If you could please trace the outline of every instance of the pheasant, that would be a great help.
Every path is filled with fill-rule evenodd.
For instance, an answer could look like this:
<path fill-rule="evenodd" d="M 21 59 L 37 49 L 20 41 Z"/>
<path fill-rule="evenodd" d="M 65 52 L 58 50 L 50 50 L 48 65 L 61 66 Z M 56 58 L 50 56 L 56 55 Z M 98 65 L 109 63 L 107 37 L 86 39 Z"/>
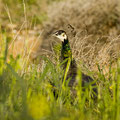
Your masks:
<path fill-rule="evenodd" d="M 53 36 L 54 36 L 58 38 L 62 41 L 61 55 L 61 59 L 62 61 L 66 60 L 63 67 L 65 70 L 67 66 L 69 63 L 69 66 L 66 77 L 63 79 L 67 80 L 70 79 L 70 80 L 68 84 L 69 87 L 73 87 L 76 82 L 77 70 L 77 65 L 75 60 L 72 55 L 72 53 L 69 42 L 68 37 L 65 31 L 63 30 L 59 30 L 55 32 L 54 31 Z M 83 73 L 81 73 L 82 81 L 82 87 L 84 87 L 87 82 L 87 84 L 93 82 L 93 79 L 89 76 Z M 96 94 L 97 92 L 96 88 L 93 88 L 93 90 Z M 91 85 L 93 86 L 97 85 L 95 84 L 95 83 Z"/>

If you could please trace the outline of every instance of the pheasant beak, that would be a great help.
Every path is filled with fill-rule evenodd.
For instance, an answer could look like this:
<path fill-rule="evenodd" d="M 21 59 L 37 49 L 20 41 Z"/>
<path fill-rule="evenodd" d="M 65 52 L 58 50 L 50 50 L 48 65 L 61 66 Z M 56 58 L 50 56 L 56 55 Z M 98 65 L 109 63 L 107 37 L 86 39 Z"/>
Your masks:
<path fill-rule="evenodd" d="M 57 31 L 53 33 L 52 32 L 52 36 L 57 37 L 58 35 L 58 31 Z"/>
<path fill-rule="evenodd" d="M 56 37 L 56 34 L 54 33 L 51 35 L 54 37 Z"/>

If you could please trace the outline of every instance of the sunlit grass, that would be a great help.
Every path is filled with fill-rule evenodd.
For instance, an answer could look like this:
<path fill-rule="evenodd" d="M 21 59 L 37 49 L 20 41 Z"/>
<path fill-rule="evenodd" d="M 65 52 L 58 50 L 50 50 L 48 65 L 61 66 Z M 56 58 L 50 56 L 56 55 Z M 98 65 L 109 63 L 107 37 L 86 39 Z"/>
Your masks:
<path fill-rule="evenodd" d="M 116 69 L 110 69 L 109 73 L 109 78 L 103 74 L 102 70 L 98 64 L 98 73 L 95 79 L 97 82 L 98 98 L 94 99 L 91 98 L 91 92 L 90 88 L 93 86 L 86 86 L 84 92 L 81 86 L 81 70 L 79 67 L 77 78 L 79 84 L 75 87 L 76 92 L 76 96 L 72 96 L 70 88 L 66 86 L 62 87 L 63 70 L 62 69 L 61 64 L 58 59 L 54 59 L 56 60 L 56 66 L 52 61 L 45 57 L 39 57 L 39 60 L 44 62 L 40 66 L 36 64 L 29 64 L 25 66 L 24 71 L 21 67 L 21 61 L 24 61 L 26 58 L 19 56 L 15 58 L 8 54 L 7 38 L 6 33 L 1 32 L 1 44 L 0 49 L 1 47 L 0 58 L 0 116 L 1 120 L 22 120 L 20 119 L 29 120 L 37 120 L 41 119 L 50 120 L 74 120 L 78 119 L 82 120 L 86 119 L 87 120 L 91 119 L 93 120 L 100 119 L 109 120 L 107 119 L 116 120 L 120 119 L 119 111 L 120 113 L 120 100 L 119 102 L 120 94 L 120 60 L 115 64 L 118 64 Z M 53 93 L 54 89 L 57 93 L 59 97 L 55 98 Z M 57 46 L 56 48 L 56 58 L 58 58 L 59 53 L 57 53 Z M 53 87 L 51 83 L 55 85 Z"/>

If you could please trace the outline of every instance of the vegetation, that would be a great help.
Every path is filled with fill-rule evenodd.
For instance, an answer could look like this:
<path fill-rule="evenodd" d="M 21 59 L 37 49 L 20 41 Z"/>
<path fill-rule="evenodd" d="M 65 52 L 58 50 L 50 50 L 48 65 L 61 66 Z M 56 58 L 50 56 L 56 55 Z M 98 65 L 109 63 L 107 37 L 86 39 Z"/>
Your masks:
<path fill-rule="evenodd" d="M 57 60 L 56 63 L 58 64 L 54 65 L 48 58 L 42 57 L 43 61 L 42 66 L 26 63 L 23 71 L 23 67 L 22 63 L 26 61 L 26 58 L 21 58 L 19 55 L 15 60 L 11 55 L 7 62 L 7 56 L 8 51 L 6 34 L 1 32 L 2 39 L 1 43 L 0 64 L 0 116 L 1 120 L 11 120 L 22 119 L 26 120 L 31 119 L 39 120 L 37 119 L 55 120 L 59 120 L 57 119 L 63 120 L 70 119 L 68 120 L 81 119 L 116 119 L 116 120 L 120 119 L 119 113 L 120 107 L 120 100 L 119 102 L 120 92 L 119 88 L 120 80 L 120 62 L 118 59 L 118 65 L 117 69 L 109 69 L 108 77 L 103 74 L 103 69 L 99 68 L 99 71 L 97 75 L 97 80 L 99 84 L 97 85 L 98 93 L 98 97 L 96 100 L 92 99 L 89 95 L 91 91 L 87 91 L 91 86 L 87 85 L 84 92 L 81 88 L 80 84 L 75 88 L 77 93 L 76 97 L 70 95 L 70 90 L 66 85 L 66 89 L 62 89 L 62 85 L 61 81 L 62 75 L 61 65 Z M 56 91 L 58 89 L 58 98 L 54 97 L 53 92 L 53 86 L 51 86 L 50 81 L 54 82 Z M 81 81 L 81 72 L 79 68 L 77 78 L 79 84 Z"/>
<path fill-rule="evenodd" d="M 25 13 L 27 17 L 27 21 L 34 23 L 34 24 L 37 23 L 41 24 L 43 21 L 47 19 L 46 11 L 49 4 L 50 4 L 55 1 L 60 1 L 58 0 L 8 0 L 10 1 L 6 0 L 2 0 L 0 1 L 1 3 L 0 7 L 0 11 L 2 14 L 0 16 L 0 21 L 5 23 L 9 21 L 8 16 L 9 13 L 11 18 L 11 19 L 14 24 L 20 24 L 24 21 L 25 17 Z"/>
<path fill-rule="evenodd" d="M 31 7 L 37 4 L 37 0 L 25 1 L 18 0 L 20 1 L 11 0 L 7 1 L 2 0 L 0 6 L 1 10 L 6 2 L 10 11 L 16 14 L 9 14 L 9 10 L 1 17 L 1 21 L 0 34 L 0 120 L 102 120 L 100 119 L 109 120 L 119 120 L 120 118 L 120 65 L 119 55 L 118 52 L 119 48 L 118 47 L 115 53 L 115 45 L 119 42 L 118 22 L 111 22 L 117 24 L 112 24 L 112 30 L 114 27 L 117 32 L 116 36 L 110 36 L 106 31 L 107 37 L 97 33 L 95 28 L 88 27 L 88 33 L 83 35 L 81 31 L 76 37 L 70 40 L 76 40 L 72 47 L 74 56 L 77 60 L 79 67 L 77 72 L 77 76 L 78 86 L 75 87 L 76 95 L 71 95 L 71 89 L 66 85 L 63 90 L 62 84 L 63 72 L 61 68 L 62 64 L 59 60 L 59 56 L 60 44 L 56 43 L 52 49 L 52 51 L 47 51 L 50 55 L 47 57 L 36 54 L 37 58 L 32 61 L 29 55 L 32 53 L 31 49 L 35 46 L 38 40 L 41 40 L 42 35 L 45 41 L 48 37 L 50 33 L 56 28 L 52 28 L 51 21 L 56 17 L 50 18 L 48 17 L 47 13 L 45 13 L 47 17 L 47 23 L 44 23 L 44 19 L 42 19 L 41 26 L 45 31 L 43 35 L 40 29 L 40 35 L 38 29 L 35 29 L 36 23 L 31 27 L 30 25 L 32 18 L 27 19 L 28 24 L 26 23 L 22 26 L 21 24 L 25 19 L 25 8 L 28 14 L 26 14 L 27 16 L 37 9 Z M 92 99 L 90 95 L 92 91 L 91 85 L 86 85 L 84 89 L 81 86 L 81 70 L 90 75 L 97 83 L 96 87 L 98 90 L 98 96 L 96 99 Z M 7 29 L 7 24 L 14 24 L 14 20 L 16 25 L 20 24 L 21 26 L 16 28 Z M 16 49 L 19 48 L 23 52 L 14 56 L 15 52 L 14 46 L 17 46 Z M 30 46 L 28 41 L 34 36 L 35 41 L 32 41 Z M 113 15 L 112 20 L 118 21 L 119 15 L 115 18 Z M 92 36 L 99 36 L 102 41 L 99 43 L 97 38 Z M 45 0 L 47 7 L 52 5 Z M 19 10 L 18 14 L 13 8 L 15 7 Z M 18 3 L 15 2 L 19 2 L 22 8 L 17 7 Z M 26 7 L 23 7 L 24 2 L 26 6 L 29 5 L 30 9 Z M 48 24 L 51 26 L 50 29 L 46 30 Z M 56 91 L 58 96 L 54 96 L 54 90 Z M 59 3 L 54 3 L 60 5 L 64 3 L 64 1 Z M 105 22 L 105 27 L 107 26 L 109 22 Z M 114 15 L 114 12 L 107 12 L 107 14 L 110 13 Z M 20 42 L 23 40 L 23 48 Z M 101 29 L 104 28 L 104 25 L 99 21 L 103 26 Z M 96 41 L 93 43 L 91 42 L 89 43 L 92 40 Z M 24 19 L 22 22 L 22 18 L 21 13 Z M 96 26 L 98 22 L 94 22 Z M 10 22 L 7 21 L 5 15 L 7 18 Z M 103 14 L 101 13 L 101 19 Z M 54 22 L 55 25 L 58 22 Z M 105 70 L 107 65 L 107 71 Z M 53 87 L 51 83 L 55 85 Z M 53 10 L 55 8 L 52 6 Z M 62 24 L 60 23 L 58 27 Z M 91 22 L 90 26 L 93 24 Z M 37 32 L 38 34 L 34 34 Z"/>

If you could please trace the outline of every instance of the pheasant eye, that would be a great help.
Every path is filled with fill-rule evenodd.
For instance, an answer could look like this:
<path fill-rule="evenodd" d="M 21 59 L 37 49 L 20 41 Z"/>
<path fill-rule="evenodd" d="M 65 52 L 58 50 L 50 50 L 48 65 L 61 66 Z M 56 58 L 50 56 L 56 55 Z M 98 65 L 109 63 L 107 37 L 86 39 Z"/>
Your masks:
<path fill-rule="evenodd" d="M 62 36 L 64 37 L 65 36 L 64 32 Z"/>

